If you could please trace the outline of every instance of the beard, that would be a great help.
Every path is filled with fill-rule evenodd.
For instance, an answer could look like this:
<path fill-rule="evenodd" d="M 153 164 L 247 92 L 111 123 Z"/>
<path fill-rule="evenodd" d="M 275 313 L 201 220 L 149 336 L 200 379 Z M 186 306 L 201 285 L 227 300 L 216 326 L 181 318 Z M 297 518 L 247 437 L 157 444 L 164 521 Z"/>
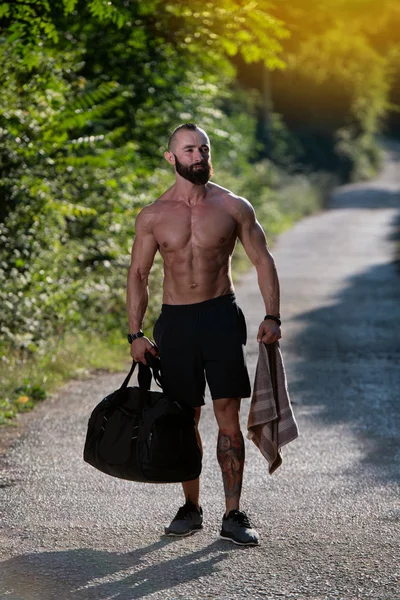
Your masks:
<path fill-rule="evenodd" d="M 213 175 L 213 169 L 211 161 L 204 162 L 193 164 L 195 165 L 186 166 L 179 161 L 175 154 L 175 166 L 177 173 L 185 179 L 196 185 L 203 185 L 207 183 Z"/>

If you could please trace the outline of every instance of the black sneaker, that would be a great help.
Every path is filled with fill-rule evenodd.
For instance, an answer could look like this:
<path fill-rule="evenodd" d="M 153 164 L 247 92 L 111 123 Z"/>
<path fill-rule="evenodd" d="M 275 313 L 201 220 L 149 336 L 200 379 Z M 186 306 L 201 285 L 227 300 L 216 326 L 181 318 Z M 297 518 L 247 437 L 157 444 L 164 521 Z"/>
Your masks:
<path fill-rule="evenodd" d="M 180 507 L 170 526 L 165 528 L 165 534 L 168 536 L 175 536 L 182 537 L 190 535 L 201 529 L 202 529 L 203 517 L 202 507 L 198 508 L 191 501 L 187 501 L 184 506 Z"/>
<path fill-rule="evenodd" d="M 255 546 L 259 544 L 259 535 L 252 527 L 251 523 L 245 512 L 237 510 L 231 510 L 228 515 L 223 516 L 220 538 L 229 540 L 238 545 Z"/>

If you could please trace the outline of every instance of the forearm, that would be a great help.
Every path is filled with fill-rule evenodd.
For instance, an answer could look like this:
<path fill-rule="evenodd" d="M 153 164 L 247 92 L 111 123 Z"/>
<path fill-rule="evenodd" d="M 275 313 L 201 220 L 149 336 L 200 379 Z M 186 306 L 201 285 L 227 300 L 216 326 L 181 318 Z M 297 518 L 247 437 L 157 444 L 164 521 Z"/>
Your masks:
<path fill-rule="evenodd" d="M 127 286 L 127 307 L 129 330 L 130 333 L 135 333 L 143 328 L 143 321 L 148 305 L 148 276 L 142 276 L 132 269 L 130 269 L 128 273 Z"/>
<path fill-rule="evenodd" d="M 275 264 L 272 255 L 270 255 L 255 265 L 257 271 L 259 287 L 264 301 L 266 314 L 273 315 L 279 317 L 280 315 L 280 290 L 279 281 Z"/>

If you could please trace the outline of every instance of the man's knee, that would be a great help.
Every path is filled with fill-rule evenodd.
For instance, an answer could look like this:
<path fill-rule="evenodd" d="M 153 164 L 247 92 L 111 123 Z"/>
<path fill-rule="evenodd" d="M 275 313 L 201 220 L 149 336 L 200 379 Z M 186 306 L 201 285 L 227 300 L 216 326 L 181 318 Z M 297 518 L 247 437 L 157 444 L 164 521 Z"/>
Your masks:
<path fill-rule="evenodd" d="M 237 429 L 239 426 L 239 415 L 241 398 L 221 398 L 213 401 L 214 412 L 220 429 Z"/>

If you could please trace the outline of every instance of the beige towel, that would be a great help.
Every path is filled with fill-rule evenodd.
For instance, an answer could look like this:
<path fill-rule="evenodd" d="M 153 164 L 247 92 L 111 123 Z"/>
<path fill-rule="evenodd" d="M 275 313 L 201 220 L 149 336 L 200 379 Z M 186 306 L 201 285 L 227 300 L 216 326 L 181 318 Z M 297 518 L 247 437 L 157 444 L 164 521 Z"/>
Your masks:
<path fill-rule="evenodd" d="M 280 448 L 298 437 L 298 428 L 293 414 L 288 391 L 286 377 L 279 342 L 267 345 L 259 343 L 259 353 L 247 426 L 248 430 L 247 438 L 254 442 L 268 462 L 269 466 L 269 473 L 272 474 L 282 463 Z"/>

